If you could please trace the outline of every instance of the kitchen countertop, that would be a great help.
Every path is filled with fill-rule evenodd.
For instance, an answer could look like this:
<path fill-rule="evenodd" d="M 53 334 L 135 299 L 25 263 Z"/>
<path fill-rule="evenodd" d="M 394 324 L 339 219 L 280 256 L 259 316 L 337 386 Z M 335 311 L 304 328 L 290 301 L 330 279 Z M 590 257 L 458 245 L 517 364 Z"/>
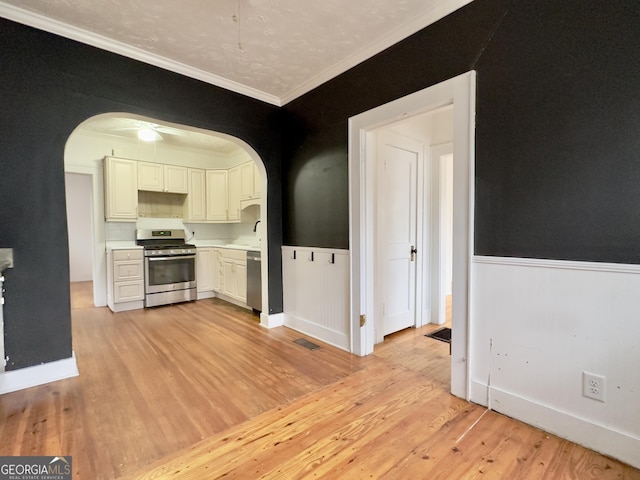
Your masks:
<path fill-rule="evenodd" d="M 195 240 L 188 243 L 194 244 L 197 247 L 206 248 L 204 247 L 214 248 L 218 248 L 233 249 L 249 251 L 260 251 L 262 246 L 256 245 L 235 244 L 231 243 L 222 243 L 221 241 L 211 240 Z"/>
<path fill-rule="evenodd" d="M 221 248 L 251 251 L 260 251 L 262 246 L 256 245 L 252 245 L 228 243 L 218 240 L 195 240 L 187 242 L 201 248 Z M 106 244 L 106 250 L 131 249 L 142 249 L 143 247 L 138 245 L 133 241 L 108 241 Z"/>
<path fill-rule="evenodd" d="M 135 241 L 106 241 L 106 250 L 129 249 L 142 249 L 143 247 L 136 244 Z"/>
<path fill-rule="evenodd" d="M 7 268 L 13 268 L 13 248 L 0 248 L 0 272 L 3 272 Z"/>

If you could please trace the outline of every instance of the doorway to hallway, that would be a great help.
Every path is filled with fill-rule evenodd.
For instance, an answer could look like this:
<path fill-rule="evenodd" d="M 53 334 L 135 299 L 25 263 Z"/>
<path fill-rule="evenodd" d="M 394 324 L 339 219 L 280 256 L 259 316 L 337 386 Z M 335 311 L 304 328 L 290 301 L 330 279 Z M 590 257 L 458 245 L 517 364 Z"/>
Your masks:
<path fill-rule="evenodd" d="M 453 299 L 452 312 L 451 393 L 464 399 L 469 399 L 469 382 L 471 367 L 469 360 L 470 331 L 469 304 L 472 297 L 471 286 L 471 260 L 473 248 L 473 182 L 475 118 L 475 72 L 471 71 L 370 110 L 349 119 L 350 218 L 351 308 L 351 349 L 354 354 L 365 355 L 371 354 L 378 335 L 376 325 L 380 312 L 376 300 L 377 272 L 375 268 L 376 261 L 375 194 L 375 166 L 372 162 L 371 152 L 376 151 L 371 132 L 448 106 L 453 108 L 453 134 L 451 142 L 453 146 L 453 217 L 452 226 L 453 248 L 452 285 Z"/>

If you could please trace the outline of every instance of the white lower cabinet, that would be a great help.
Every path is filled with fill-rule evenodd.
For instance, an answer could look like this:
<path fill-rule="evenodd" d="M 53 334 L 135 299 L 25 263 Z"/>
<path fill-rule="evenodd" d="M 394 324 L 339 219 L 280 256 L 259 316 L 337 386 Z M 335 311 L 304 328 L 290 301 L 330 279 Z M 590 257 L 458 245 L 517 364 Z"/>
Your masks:
<path fill-rule="evenodd" d="M 240 250 L 221 249 L 221 258 L 223 278 L 221 280 L 221 292 L 225 295 L 241 302 L 246 303 L 247 287 L 247 270 L 246 251 Z"/>
<path fill-rule="evenodd" d="M 144 276 L 143 249 L 137 249 L 107 250 L 107 303 L 110 309 L 115 312 L 143 308 L 144 304 Z"/>
<path fill-rule="evenodd" d="M 247 270 L 246 251 L 242 250 L 208 247 L 197 247 L 197 283 L 198 299 L 210 298 L 217 294 L 221 296 L 226 300 L 233 300 L 237 305 L 246 306 L 247 284 Z"/>
<path fill-rule="evenodd" d="M 213 249 L 213 291 L 220 294 L 222 281 L 223 273 L 223 266 L 221 256 L 221 249 Z"/>
<path fill-rule="evenodd" d="M 211 298 L 214 294 L 214 273 L 215 265 L 214 261 L 215 255 L 215 249 L 207 247 L 197 247 L 197 263 L 196 272 L 197 294 L 198 299 Z"/>

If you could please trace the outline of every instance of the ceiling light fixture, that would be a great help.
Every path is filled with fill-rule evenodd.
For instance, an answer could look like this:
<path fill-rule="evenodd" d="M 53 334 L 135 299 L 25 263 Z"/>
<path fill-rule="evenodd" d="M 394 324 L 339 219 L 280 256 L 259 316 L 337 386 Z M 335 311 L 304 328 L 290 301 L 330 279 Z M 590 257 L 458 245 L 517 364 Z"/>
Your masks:
<path fill-rule="evenodd" d="M 137 135 L 140 140 L 147 142 L 152 142 L 156 141 L 159 135 L 156 131 L 150 128 L 142 128 L 138 130 Z"/>

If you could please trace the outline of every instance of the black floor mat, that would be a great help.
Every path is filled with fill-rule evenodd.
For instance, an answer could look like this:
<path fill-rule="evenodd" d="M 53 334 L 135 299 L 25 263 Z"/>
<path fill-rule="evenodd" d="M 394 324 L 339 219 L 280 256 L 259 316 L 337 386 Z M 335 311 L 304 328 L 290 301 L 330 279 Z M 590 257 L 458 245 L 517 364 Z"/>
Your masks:
<path fill-rule="evenodd" d="M 445 328 L 442 328 L 425 335 L 427 337 L 433 338 L 447 343 L 451 343 L 451 329 L 447 327 L 443 327 Z"/>

